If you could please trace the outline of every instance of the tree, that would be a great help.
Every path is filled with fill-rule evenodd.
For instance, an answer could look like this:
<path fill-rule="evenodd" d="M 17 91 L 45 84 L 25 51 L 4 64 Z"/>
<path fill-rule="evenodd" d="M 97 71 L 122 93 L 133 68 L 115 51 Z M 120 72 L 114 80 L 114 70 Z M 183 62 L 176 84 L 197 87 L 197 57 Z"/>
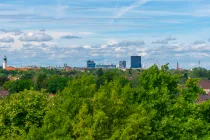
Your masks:
<path fill-rule="evenodd" d="M 14 82 L 12 81 L 7 81 L 2 85 L 2 89 L 5 90 L 9 90 L 10 85 Z"/>
<path fill-rule="evenodd" d="M 34 89 L 37 90 L 41 91 L 41 89 L 47 89 L 47 80 L 48 78 L 46 73 L 44 73 L 40 72 L 36 74 L 33 81 L 34 81 Z"/>
<path fill-rule="evenodd" d="M 8 113 L 2 111 L 3 117 L 0 114 L 0 121 L 5 122 L 0 125 L 0 133 L 6 138 L 10 135 L 14 137 L 18 136 L 22 139 L 82 139 L 142 139 L 146 140 L 157 139 L 169 139 L 173 140 L 182 139 L 206 139 L 210 138 L 209 131 L 210 126 L 208 114 L 209 108 L 209 102 L 197 104 L 196 102 L 202 90 L 198 86 L 198 79 L 188 79 L 184 86 L 179 85 L 180 74 L 172 74 L 167 65 L 165 65 L 160 68 L 155 64 L 147 70 L 142 71 L 138 78 L 139 81 L 134 88 L 131 82 L 122 76 L 120 71 L 111 70 L 99 77 L 104 79 L 103 83 L 97 88 L 97 77 L 85 74 L 81 77 L 75 78 L 69 81 L 68 85 L 62 91 L 57 93 L 55 97 L 49 98 L 47 106 L 44 111 L 44 115 L 37 110 L 31 113 L 35 116 L 42 114 L 40 118 L 26 120 L 28 112 L 28 109 L 26 113 L 24 108 L 35 109 L 35 106 L 29 106 L 29 101 L 34 105 L 40 103 L 36 99 L 27 101 L 29 97 L 21 96 L 20 100 L 6 100 L 2 105 L 2 109 L 5 108 Z M 24 114 L 12 115 L 13 118 L 8 120 L 5 118 L 11 118 L 12 108 L 16 111 Z M 11 103 L 8 101 L 13 101 L 18 108 L 12 106 L 6 107 Z M 32 120 L 39 120 L 38 126 L 35 122 L 31 123 Z M 22 125 L 27 122 L 31 125 Z M 56 76 L 54 83 L 58 77 Z M 43 102 L 42 105 L 46 106 Z"/>
<path fill-rule="evenodd" d="M 0 87 L 2 87 L 5 82 L 10 80 L 9 79 L 9 78 L 5 76 L 0 76 Z"/>
<path fill-rule="evenodd" d="M 199 68 L 201 67 L 197 68 L 193 68 L 192 72 L 190 73 L 190 77 L 193 78 L 208 78 L 208 71 L 204 68 Z"/>
<path fill-rule="evenodd" d="M 28 79 L 32 80 L 35 75 L 35 71 L 31 70 L 25 72 L 21 75 L 21 79 L 24 80 L 30 80 Z"/>
<path fill-rule="evenodd" d="M 159 70 L 157 66 L 153 66 L 148 70 L 144 72 L 140 76 L 140 83 L 139 88 L 144 92 L 137 98 L 139 102 L 143 103 L 145 107 L 149 108 L 156 113 L 151 122 L 152 132 L 151 136 L 157 139 L 196 139 L 201 138 L 206 135 L 208 131 L 208 127 L 204 125 L 206 122 L 196 117 L 197 113 L 195 110 L 196 106 L 195 102 L 198 97 L 198 93 L 202 90 L 198 87 L 197 80 L 191 79 L 187 82 L 185 87 L 180 89 L 178 85 L 178 79 L 180 78 L 175 75 L 171 75 L 168 69 L 167 64 Z"/>
<path fill-rule="evenodd" d="M 52 102 L 49 104 L 47 109 L 48 111 L 44 119 L 44 124 L 42 128 L 43 129 L 33 129 L 34 131 L 37 130 L 35 135 L 35 133 L 31 133 L 32 138 L 36 136 L 33 136 L 38 134 L 38 135 L 42 136 L 42 139 L 67 139 L 74 138 L 73 135 L 73 131 L 72 129 L 75 116 L 77 115 L 79 111 L 82 104 L 86 102 L 89 102 L 94 95 L 96 90 L 95 80 L 93 76 L 89 76 L 85 75 L 80 78 L 71 80 L 66 88 L 61 92 L 57 93 Z"/>
<path fill-rule="evenodd" d="M 104 73 L 102 68 L 101 68 L 96 71 L 98 72 L 96 72 L 98 77 L 104 76 L 103 75 Z"/>
<path fill-rule="evenodd" d="M 5 90 L 9 90 L 9 94 L 18 93 L 21 91 L 24 91 L 26 89 L 28 90 L 32 88 L 33 87 L 33 83 L 32 80 L 18 80 L 14 81 L 8 81 L 4 83 L 3 88 Z"/>
<path fill-rule="evenodd" d="M 0 100 L 0 139 L 17 139 L 19 138 L 23 135 L 29 132 L 30 127 L 36 127 L 38 128 L 42 126 L 43 122 L 43 116 L 44 118 L 46 112 L 45 108 L 47 105 L 48 100 L 48 96 L 47 94 L 33 91 L 29 91 L 25 90 L 24 92 L 21 92 L 17 94 L 14 94 L 2 100 Z"/>
<path fill-rule="evenodd" d="M 68 78 L 57 76 L 53 76 L 48 80 L 48 84 L 46 85 L 48 85 L 47 89 L 49 93 L 53 93 L 54 94 L 58 92 L 58 91 L 62 91 L 67 85 L 67 84 L 70 79 Z"/>

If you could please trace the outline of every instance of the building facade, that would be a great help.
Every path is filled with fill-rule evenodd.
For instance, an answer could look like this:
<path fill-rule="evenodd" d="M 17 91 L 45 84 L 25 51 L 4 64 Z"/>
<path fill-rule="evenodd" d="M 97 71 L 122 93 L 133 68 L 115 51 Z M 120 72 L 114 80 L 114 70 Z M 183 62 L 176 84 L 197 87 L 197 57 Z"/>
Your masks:
<path fill-rule="evenodd" d="M 122 69 L 126 69 L 126 61 L 119 61 L 119 68 Z"/>
<path fill-rule="evenodd" d="M 95 61 L 89 60 L 87 62 L 87 68 L 95 68 L 96 66 L 97 65 L 93 62 Z"/>
<path fill-rule="evenodd" d="M 131 56 L 131 68 L 142 68 L 141 60 L 141 56 Z"/>
<path fill-rule="evenodd" d="M 111 64 L 109 65 L 96 65 L 96 68 L 101 68 L 108 69 L 112 69 L 116 68 L 116 65 Z"/>
<path fill-rule="evenodd" d="M 200 80 L 199 84 L 198 82 L 199 87 L 203 89 L 204 90 L 206 94 L 210 94 L 210 81 L 208 80 Z"/>

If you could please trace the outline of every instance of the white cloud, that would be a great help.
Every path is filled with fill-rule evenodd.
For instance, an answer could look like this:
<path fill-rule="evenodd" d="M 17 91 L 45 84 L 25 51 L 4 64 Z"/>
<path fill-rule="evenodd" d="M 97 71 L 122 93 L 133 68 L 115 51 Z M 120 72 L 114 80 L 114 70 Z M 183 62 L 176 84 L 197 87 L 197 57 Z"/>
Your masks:
<path fill-rule="evenodd" d="M 168 44 L 168 41 L 166 40 L 157 40 L 151 43 L 155 44 Z"/>
<path fill-rule="evenodd" d="M 0 29 L 0 32 L 9 33 L 14 33 L 14 35 L 21 35 L 23 32 L 19 30 L 12 30 Z"/>
<path fill-rule="evenodd" d="M 168 44 L 170 42 L 168 41 L 173 41 L 177 39 L 170 36 L 167 37 L 166 38 L 162 40 L 158 40 L 151 42 L 154 44 Z"/>
<path fill-rule="evenodd" d="M 6 43 L 7 44 L 3 43 L 0 43 L 0 49 L 7 49 L 11 47 L 11 45 Z"/>
<path fill-rule="evenodd" d="M 145 45 L 145 42 L 142 40 L 138 41 L 124 41 L 117 43 L 114 44 L 114 43 L 111 45 L 106 45 L 109 47 L 124 47 L 128 48 L 129 47 L 134 47 L 132 46 L 136 47 L 140 47 Z"/>
<path fill-rule="evenodd" d="M 60 37 L 63 39 L 80 39 L 82 38 L 77 36 L 71 35 L 67 35 L 65 36 Z"/>
<path fill-rule="evenodd" d="M 7 43 L 14 43 L 14 38 L 8 36 L 6 37 L 0 38 L 0 42 Z"/>
<path fill-rule="evenodd" d="M 35 33 L 33 32 L 29 32 L 24 34 L 20 37 L 20 40 L 23 42 L 38 42 L 51 41 L 52 39 L 53 38 L 49 35 L 43 32 L 39 32 Z"/>
<path fill-rule="evenodd" d="M 77 36 L 82 38 L 90 36 L 96 34 L 92 32 L 77 32 L 63 31 L 49 31 L 48 33 L 55 39 L 59 39 L 63 37 L 64 36 Z"/>
<path fill-rule="evenodd" d="M 195 45 L 206 44 L 206 42 L 201 40 L 196 40 L 193 44 Z"/>
<path fill-rule="evenodd" d="M 45 29 L 41 29 L 40 32 L 45 32 L 46 30 Z"/>
<path fill-rule="evenodd" d="M 167 36 L 165 40 L 169 41 L 173 41 L 177 39 L 175 38 L 174 38 L 170 36 L 168 38 Z"/>

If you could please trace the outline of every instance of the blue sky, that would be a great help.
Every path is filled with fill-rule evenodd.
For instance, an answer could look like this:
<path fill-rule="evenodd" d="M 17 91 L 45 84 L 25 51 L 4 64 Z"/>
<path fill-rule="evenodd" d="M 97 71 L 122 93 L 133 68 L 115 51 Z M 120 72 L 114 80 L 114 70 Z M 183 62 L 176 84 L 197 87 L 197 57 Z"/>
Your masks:
<path fill-rule="evenodd" d="M 190 68 L 197 67 L 200 59 L 201 66 L 210 69 L 210 1 L 208 0 L 108 0 L 104 1 L 94 0 L 79 0 L 75 1 L 63 0 L 0 0 L 0 20 L 1 24 L 0 31 L 0 57 L 7 55 L 9 65 L 18 67 L 22 65 L 25 66 L 29 65 L 50 66 L 58 65 L 62 66 L 66 63 L 71 66 L 85 66 L 88 59 L 94 60 L 98 64 L 108 64 L 112 63 L 118 65 L 119 61 L 126 60 L 128 68 L 130 65 L 130 55 L 142 55 L 142 63 L 145 68 L 157 62 L 161 65 L 169 62 L 171 68 L 175 68 L 177 60 L 182 68 Z"/>

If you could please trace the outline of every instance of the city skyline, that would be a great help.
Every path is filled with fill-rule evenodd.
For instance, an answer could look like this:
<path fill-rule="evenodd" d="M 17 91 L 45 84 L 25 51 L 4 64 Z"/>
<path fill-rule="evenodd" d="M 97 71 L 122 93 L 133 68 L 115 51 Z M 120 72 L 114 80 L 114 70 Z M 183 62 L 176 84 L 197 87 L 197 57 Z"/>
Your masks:
<path fill-rule="evenodd" d="M 121 1 L 117 0 L 100 1 L 92 0 L 79 0 L 75 2 L 64 0 L 52 0 L 48 1 L 38 0 L 33 1 L 23 0 L 0 0 L 0 18 L 1 22 L 0 37 L 0 58 L 3 58 L 5 54 L 8 58 L 8 65 L 14 66 L 29 65 L 49 66 L 62 65 L 66 63 L 71 66 L 82 67 L 86 66 L 86 60 L 94 60 L 96 63 L 107 64 L 113 63 L 118 65 L 119 61 L 125 60 L 127 63 L 127 67 L 130 67 L 130 56 L 142 56 L 142 66 L 146 63 L 147 67 L 157 62 L 161 65 L 169 63 L 170 68 L 175 68 L 178 61 L 180 68 L 188 68 L 198 67 L 200 61 L 200 66 L 205 68 L 210 69 L 210 62 L 207 60 L 210 59 L 210 28 L 208 27 L 210 22 L 210 1 L 206 0 L 128 0 Z"/>

